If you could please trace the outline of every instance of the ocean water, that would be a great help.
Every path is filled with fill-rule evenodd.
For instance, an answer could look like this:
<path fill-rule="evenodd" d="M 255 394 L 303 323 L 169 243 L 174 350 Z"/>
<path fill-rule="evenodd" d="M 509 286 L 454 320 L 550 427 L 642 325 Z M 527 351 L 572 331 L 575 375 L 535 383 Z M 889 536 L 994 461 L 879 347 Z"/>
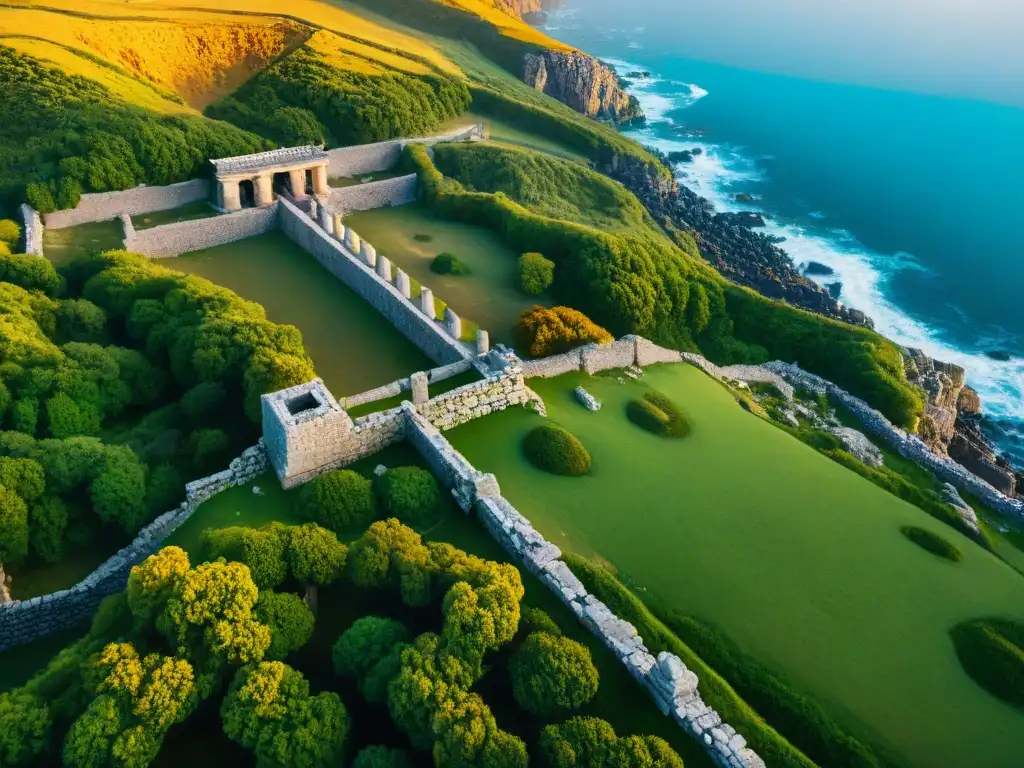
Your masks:
<path fill-rule="evenodd" d="M 836 274 L 819 280 L 843 283 L 839 300 L 872 316 L 877 330 L 900 344 L 922 348 L 928 355 L 961 365 L 983 401 L 986 431 L 1003 452 L 1024 464 L 1024 110 L 975 101 L 926 96 L 775 75 L 695 61 L 647 41 L 644 27 L 617 29 L 605 27 L 572 8 L 549 17 L 547 33 L 598 56 L 624 75 L 637 70 L 651 75 L 629 79 L 647 117 L 645 127 L 626 131 L 639 141 L 667 152 L 700 147 L 703 153 L 679 168 L 679 180 L 725 211 L 759 210 L 768 218 L 767 232 L 786 239 L 782 244 L 797 264 L 813 260 L 832 266 Z M 753 196 L 753 204 L 736 202 L 741 192 Z"/>

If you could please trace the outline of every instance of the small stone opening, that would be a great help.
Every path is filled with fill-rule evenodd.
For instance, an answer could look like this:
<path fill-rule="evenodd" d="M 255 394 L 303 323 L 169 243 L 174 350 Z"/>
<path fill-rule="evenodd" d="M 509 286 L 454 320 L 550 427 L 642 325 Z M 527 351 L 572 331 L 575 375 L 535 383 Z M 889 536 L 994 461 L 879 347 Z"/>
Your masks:
<path fill-rule="evenodd" d="M 240 202 L 243 208 L 252 208 L 256 206 L 255 195 L 255 189 L 254 182 L 249 179 L 239 182 L 239 190 Z"/>
<path fill-rule="evenodd" d="M 276 172 L 273 177 L 273 188 L 278 193 L 286 193 L 289 197 L 294 194 L 291 188 L 290 176 L 288 172 Z"/>
<path fill-rule="evenodd" d="M 290 414 L 294 416 L 306 411 L 312 410 L 317 408 L 321 405 L 319 401 L 311 392 L 307 392 L 286 401 L 286 406 Z"/>
<path fill-rule="evenodd" d="M 311 169 L 306 169 L 304 172 L 305 193 L 310 195 L 314 193 L 313 172 Z"/>

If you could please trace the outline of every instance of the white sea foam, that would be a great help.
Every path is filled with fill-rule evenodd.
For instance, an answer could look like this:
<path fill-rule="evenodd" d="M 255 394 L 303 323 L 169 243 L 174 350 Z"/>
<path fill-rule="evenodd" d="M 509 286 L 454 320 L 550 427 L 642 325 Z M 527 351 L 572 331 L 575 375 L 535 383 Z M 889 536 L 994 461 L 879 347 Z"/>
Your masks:
<path fill-rule="evenodd" d="M 927 269 L 917 260 L 907 253 L 882 254 L 868 250 L 847 231 L 835 228 L 820 229 L 791 222 L 771 220 L 771 211 L 762 211 L 769 219 L 764 233 L 785 239 L 783 246 L 797 264 L 813 260 L 831 266 L 836 275 L 821 279 L 821 283 L 842 282 L 841 301 L 872 316 L 877 330 L 900 345 L 918 347 L 934 358 L 954 363 L 966 369 L 969 382 L 980 394 L 986 413 L 998 419 L 1019 422 L 1010 428 L 1024 437 L 1024 357 L 999 362 L 979 353 L 965 351 L 946 341 L 938 330 L 904 313 L 885 293 L 891 279 L 902 271 Z M 647 115 L 647 126 L 630 132 L 637 140 L 666 152 L 700 148 L 703 152 L 678 168 L 680 181 L 712 202 L 719 211 L 762 210 L 755 204 L 736 203 L 736 192 L 745 191 L 764 178 L 764 172 L 743 148 L 707 141 L 704 137 L 669 139 L 659 136 L 658 125 L 678 127 L 670 114 L 685 109 L 708 94 L 701 86 L 677 81 L 667 81 L 682 90 L 669 94 L 654 90 L 657 85 L 667 82 L 653 73 L 650 79 L 636 82 L 631 89 Z M 647 70 L 644 66 L 611 58 L 610 63 L 634 70 Z M 979 340 L 978 349 L 1000 348 L 999 339 Z M 825 212 L 813 211 L 810 219 L 824 219 Z"/>

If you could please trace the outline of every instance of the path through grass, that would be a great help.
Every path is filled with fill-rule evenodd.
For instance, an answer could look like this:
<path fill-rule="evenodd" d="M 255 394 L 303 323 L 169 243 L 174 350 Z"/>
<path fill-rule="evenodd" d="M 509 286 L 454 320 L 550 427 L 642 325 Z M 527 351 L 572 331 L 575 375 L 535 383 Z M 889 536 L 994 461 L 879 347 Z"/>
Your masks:
<path fill-rule="evenodd" d="M 813 696 L 851 730 L 892 746 L 914 764 L 994 768 L 1016 764 L 1024 747 L 1024 714 L 990 696 L 964 674 L 954 654 L 946 630 L 957 622 L 980 615 L 1024 616 L 1024 579 L 1003 562 L 918 509 L 900 501 L 739 407 L 728 391 L 693 367 L 677 365 L 648 369 L 643 382 L 619 384 L 614 377 L 579 374 L 529 382 L 546 401 L 550 420 L 573 431 L 592 452 L 593 472 L 582 478 L 551 477 L 531 467 L 520 454 L 521 437 L 541 419 L 525 409 L 514 409 L 459 427 L 447 436 L 482 471 L 495 472 L 504 493 L 543 534 L 564 548 L 611 561 L 650 601 L 713 621 L 745 650 Z M 669 441 L 638 429 L 625 419 L 625 404 L 651 385 L 683 406 L 694 425 L 690 437 Z M 947 538 L 965 553 L 961 564 L 947 563 L 916 547 L 899 534 L 900 525 L 917 525 Z M 572 388 L 581 383 L 604 404 L 599 413 L 588 412 L 573 399 Z"/>

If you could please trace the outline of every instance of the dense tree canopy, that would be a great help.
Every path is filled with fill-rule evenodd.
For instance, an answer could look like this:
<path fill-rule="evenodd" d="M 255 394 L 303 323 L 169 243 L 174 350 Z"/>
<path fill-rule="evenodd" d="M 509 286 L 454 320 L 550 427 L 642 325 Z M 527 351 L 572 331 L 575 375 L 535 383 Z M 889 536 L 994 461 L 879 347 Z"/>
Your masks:
<path fill-rule="evenodd" d="M 433 521 L 440 498 L 440 489 L 436 479 L 430 471 L 419 467 L 398 467 L 389 470 L 376 479 L 376 483 L 380 504 L 385 515 L 396 518 L 407 524 L 414 525 L 423 525 Z"/>
<path fill-rule="evenodd" d="M 517 347 L 526 355 L 533 357 L 543 357 L 564 352 L 589 343 L 606 343 L 613 340 L 612 336 L 604 329 L 594 323 L 584 314 L 569 307 L 559 306 L 549 308 L 535 306 L 524 311 L 518 320 L 514 329 L 514 334 Z"/>
<path fill-rule="evenodd" d="M 541 751 L 548 765 L 559 768 L 683 768 L 683 761 L 665 741 L 655 736 L 641 736 L 618 737 L 610 724 L 595 717 L 574 717 L 562 724 L 546 726 L 542 731 L 540 739 Z"/>
<path fill-rule="evenodd" d="M 509 667 L 516 701 L 524 708 L 538 716 L 550 716 L 558 712 L 578 709 L 590 701 L 597 692 L 599 676 L 588 649 L 574 640 L 542 632 L 534 632 L 512 656 Z"/>
<path fill-rule="evenodd" d="M 371 481 L 352 471 L 343 469 L 330 471 L 304 484 L 298 491 L 297 503 L 299 512 L 305 517 L 335 532 L 340 532 L 353 528 L 363 529 L 373 521 L 376 513 L 376 504 Z"/>

